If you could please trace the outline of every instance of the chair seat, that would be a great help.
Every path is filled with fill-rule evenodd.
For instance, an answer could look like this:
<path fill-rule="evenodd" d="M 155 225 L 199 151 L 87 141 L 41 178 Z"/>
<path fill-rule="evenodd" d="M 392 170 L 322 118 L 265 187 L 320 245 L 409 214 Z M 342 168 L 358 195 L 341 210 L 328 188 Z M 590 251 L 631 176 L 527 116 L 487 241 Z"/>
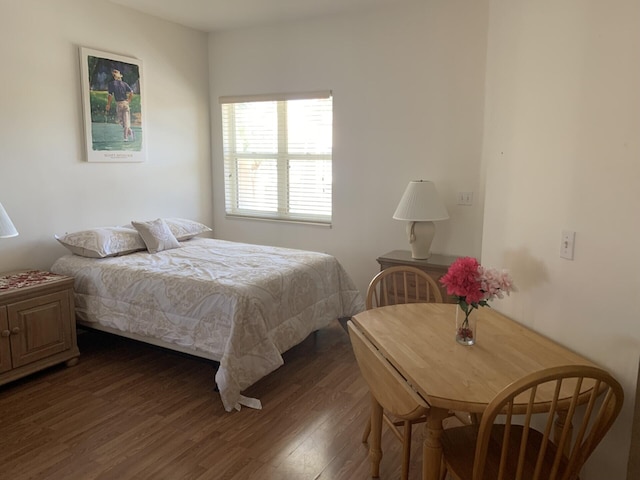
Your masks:
<path fill-rule="evenodd" d="M 455 478 L 469 480 L 473 478 L 474 459 L 479 428 L 478 424 L 471 425 L 444 430 L 442 438 L 443 453 L 448 460 L 448 471 Z M 522 476 L 522 480 L 545 479 L 553 478 L 548 466 L 553 464 L 553 460 L 557 449 L 555 445 L 550 443 L 547 448 L 544 465 L 539 475 L 534 477 L 535 468 L 539 447 L 543 440 L 543 434 L 530 428 L 527 451 Z M 486 466 L 482 480 L 497 480 L 499 472 L 493 468 L 500 465 L 500 456 L 503 434 L 505 429 L 504 425 L 493 425 L 488 451 Z M 511 431 L 505 468 L 505 472 L 502 478 L 510 480 L 516 478 L 516 471 L 523 427 L 519 425 L 511 425 Z M 566 458 L 559 463 L 566 466 Z"/>

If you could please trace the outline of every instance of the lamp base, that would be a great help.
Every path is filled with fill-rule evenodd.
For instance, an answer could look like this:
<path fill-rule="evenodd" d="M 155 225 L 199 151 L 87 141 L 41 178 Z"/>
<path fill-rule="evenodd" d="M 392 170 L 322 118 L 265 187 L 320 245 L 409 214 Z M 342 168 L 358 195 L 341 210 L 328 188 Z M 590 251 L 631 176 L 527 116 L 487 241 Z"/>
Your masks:
<path fill-rule="evenodd" d="M 430 221 L 417 221 L 407 223 L 407 232 L 411 249 L 412 258 L 417 259 L 427 259 L 431 256 L 430 249 L 435 232 L 435 227 L 434 222 Z"/>

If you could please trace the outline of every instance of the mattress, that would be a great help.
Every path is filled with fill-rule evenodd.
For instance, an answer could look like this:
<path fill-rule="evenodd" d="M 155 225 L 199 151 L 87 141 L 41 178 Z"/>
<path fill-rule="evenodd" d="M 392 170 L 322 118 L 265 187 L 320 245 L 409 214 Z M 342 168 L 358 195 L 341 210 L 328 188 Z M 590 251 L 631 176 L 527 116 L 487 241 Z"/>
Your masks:
<path fill-rule="evenodd" d="M 226 411 L 237 408 L 242 391 L 283 364 L 282 353 L 302 341 L 312 332 L 324 327 L 337 318 L 348 317 L 364 310 L 364 303 L 352 280 L 335 257 L 323 253 L 233 242 L 207 238 L 195 238 L 181 243 L 181 247 L 152 254 L 145 251 L 114 257 L 98 259 L 69 254 L 58 259 L 51 268 L 53 272 L 74 277 L 76 315 L 81 323 L 101 326 L 108 330 L 158 341 L 184 351 L 216 360 L 220 363 L 215 378 Z"/>

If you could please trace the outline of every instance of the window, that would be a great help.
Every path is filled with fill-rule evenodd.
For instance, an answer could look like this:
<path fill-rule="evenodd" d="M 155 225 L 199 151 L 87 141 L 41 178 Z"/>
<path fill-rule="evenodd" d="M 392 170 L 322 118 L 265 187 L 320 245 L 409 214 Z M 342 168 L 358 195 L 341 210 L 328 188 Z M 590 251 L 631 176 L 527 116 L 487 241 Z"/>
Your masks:
<path fill-rule="evenodd" d="M 332 212 L 332 123 L 333 119 L 332 98 L 330 92 L 317 92 L 306 94 L 269 96 L 221 97 L 222 111 L 225 178 L 225 201 L 226 215 L 255 218 L 330 224 Z"/>

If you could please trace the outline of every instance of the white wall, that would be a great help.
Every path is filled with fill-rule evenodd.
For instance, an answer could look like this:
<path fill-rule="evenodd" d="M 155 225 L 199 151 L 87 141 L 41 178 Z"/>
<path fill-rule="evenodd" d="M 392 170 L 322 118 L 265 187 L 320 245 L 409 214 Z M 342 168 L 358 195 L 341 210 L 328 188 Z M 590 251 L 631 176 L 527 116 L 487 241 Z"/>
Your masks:
<path fill-rule="evenodd" d="M 483 175 L 486 180 L 486 201 L 482 255 L 483 263 L 510 268 L 521 291 L 494 306 L 607 368 L 623 383 L 627 397 L 621 416 L 590 461 L 582 479 L 625 479 L 640 342 L 639 312 L 636 304 L 640 293 L 639 249 L 640 169 L 640 3 L 634 0 L 611 2 L 569 0 L 564 2 L 511 0 L 491 0 L 488 52 L 486 115 Z M 559 258 L 561 230 L 576 230 L 575 257 L 572 262 Z"/>
<path fill-rule="evenodd" d="M 207 39 L 205 34 L 146 16 L 101 0 L 23 0 L 0 3 L 0 55 L 3 79 L 0 94 L 0 199 L 20 233 L 18 237 L 0 240 L 0 271 L 22 268 L 48 268 L 56 258 L 67 252 L 54 239 L 53 234 L 101 225 L 119 225 L 134 219 L 152 219 L 161 216 L 183 216 L 210 223 L 212 219 Z M 148 161 L 144 163 L 119 164 L 89 163 L 85 161 L 78 50 L 82 46 L 137 58 L 143 61 L 144 100 L 146 109 L 145 132 L 148 136 Z"/>
<path fill-rule="evenodd" d="M 455 206 L 457 191 L 479 191 L 486 33 L 488 9 L 486 2 L 453 1 L 406 2 L 392 8 L 319 20 L 218 33 L 210 36 L 210 63 L 215 232 L 217 236 L 238 241 L 261 243 L 329 252 L 337 256 L 363 292 L 379 266 L 374 259 L 390 250 L 409 249 L 404 223 L 391 218 L 408 182 L 415 179 L 433 179 L 448 208 L 451 220 L 437 223 L 437 231 L 432 250 L 439 253 L 480 255 L 482 208 L 479 201 L 472 207 Z M 225 95 L 307 91 L 331 88 L 334 96 L 333 228 L 325 228 L 244 220 L 227 220 L 224 215 L 224 185 L 219 97 Z"/>

